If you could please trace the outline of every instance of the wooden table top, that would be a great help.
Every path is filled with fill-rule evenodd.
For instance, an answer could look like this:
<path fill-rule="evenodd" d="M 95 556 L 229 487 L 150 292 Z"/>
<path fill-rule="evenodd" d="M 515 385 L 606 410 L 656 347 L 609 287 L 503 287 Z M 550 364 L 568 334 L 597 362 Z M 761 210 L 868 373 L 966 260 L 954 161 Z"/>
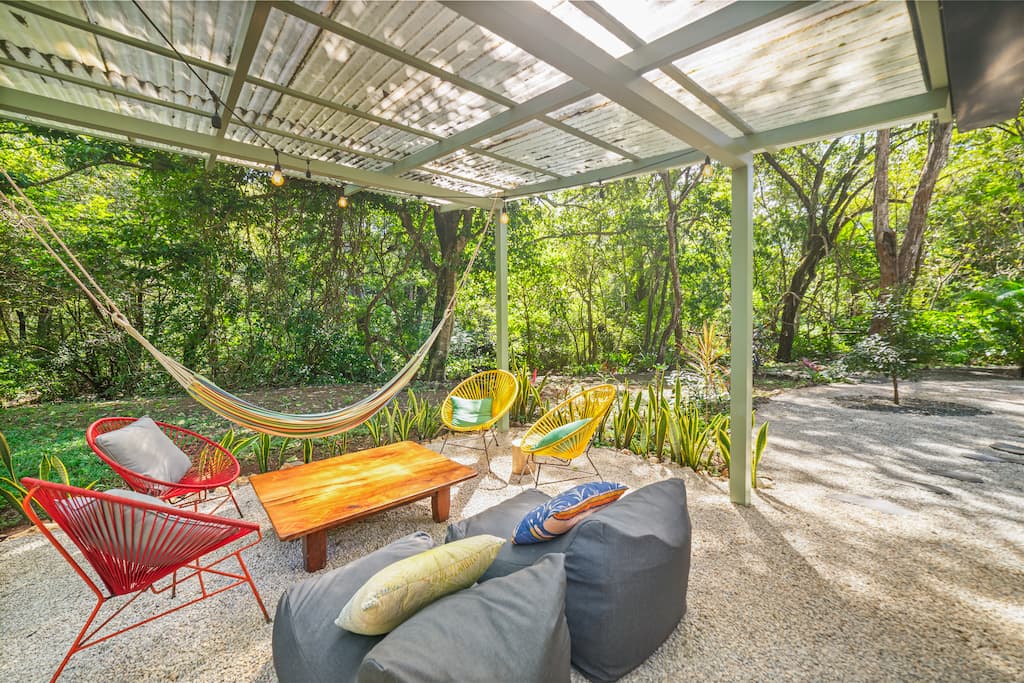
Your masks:
<path fill-rule="evenodd" d="M 406 441 L 253 476 L 249 479 L 257 496 L 267 513 L 281 541 L 291 540 L 350 521 L 426 497 L 441 489 L 477 476 L 476 470 L 457 463 L 417 443 Z"/>

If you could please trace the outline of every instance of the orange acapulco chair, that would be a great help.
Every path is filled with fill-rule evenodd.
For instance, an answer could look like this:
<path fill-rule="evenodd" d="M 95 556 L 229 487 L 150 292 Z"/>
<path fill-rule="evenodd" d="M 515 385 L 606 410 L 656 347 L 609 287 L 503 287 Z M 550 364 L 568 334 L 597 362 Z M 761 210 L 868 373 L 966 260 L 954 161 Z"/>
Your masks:
<path fill-rule="evenodd" d="M 132 424 L 139 418 L 131 417 L 107 417 L 96 421 L 87 428 L 86 437 L 88 445 L 105 463 L 119 475 L 132 490 L 160 498 L 179 507 L 190 507 L 197 512 L 199 504 L 208 501 L 219 501 L 217 505 L 207 512 L 215 512 L 229 500 L 233 503 L 240 517 L 244 517 L 231 489 L 231 485 L 240 474 L 240 466 L 235 457 L 219 444 L 190 430 L 163 422 L 155 422 L 163 432 L 192 461 L 192 466 L 179 482 L 167 482 L 145 476 L 126 468 L 108 456 L 96 442 L 96 437 Z M 226 495 L 210 497 L 210 493 L 219 488 L 224 488 Z"/>
<path fill-rule="evenodd" d="M 603 482 L 603 478 L 589 455 L 592 438 L 604 419 L 616 396 L 616 388 L 610 384 L 603 384 L 574 394 L 543 415 L 522 437 L 520 449 L 528 457 L 535 474 L 534 487 L 539 486 L 542 466 L 571 468 L 572 461 L 581 456 L 586 458 L 597 477 Z M 545 483 L 556 483 L 591 476 L 589 472 Z"/>
<path fill-rule="evenodd" d="M 464 380 L 451 391 L 442 404 L 441 409 L 441 420 L 448 430 L 441 448 L 442 454 L 452 435 L 475 432 L 481 433 L 488 472 L 494 474 L 491 469 L 487 439 L 488 433 L 496 446 L 498 442 L 493 427 L 511 408 L 518 393 L 518 387 L 514 374 L 504 370 L 490 370 L 478 373 Z M 453 398 L 474 400 L 491 399 L 490 418 L 475 424 L 455 424 Z"/>
<path fill-rule="evenodd" d="M 108 639 L 234 587 L 248 584 L 266 621 L 270 618 L 240 553 L 262 540 L 259 525 L 253 522 L 182 510 L 152 497 L 145 500 L 135 492 L 104 493 L 25 477 L 22 482 L 28 491 L 22 506 L 27 515 L 95 594 L 97 603 L 51 680 L 56 681 L 73 655 Z M 115 618 L 147 590 L 155 594 L 171 589 L 174 597 L 178 584 L 197 577 L 200 595 L 181 604 L 105 634 L 99 635 Z M 33 500 L 68 537 L 85 558 L 82 564 L 40 518 L 32 505 Z M 208 563 L 200 564 L 200 558 L 250 534 L 255 534 L 255 539 Z M 132 596 L 100 624 L 89 630 L 107 600 L 128 595 Z M 216 566 L 232 557 L 236 558 L 241 572 L 230 571 Z M 94 571 L 106 592 L 87 574 L 85 564 Z M 168 584 L 158 589 L 154 583 L 168 576 L 172 577 Z M 191 570 L 179 579 L 177 571 Z"/>

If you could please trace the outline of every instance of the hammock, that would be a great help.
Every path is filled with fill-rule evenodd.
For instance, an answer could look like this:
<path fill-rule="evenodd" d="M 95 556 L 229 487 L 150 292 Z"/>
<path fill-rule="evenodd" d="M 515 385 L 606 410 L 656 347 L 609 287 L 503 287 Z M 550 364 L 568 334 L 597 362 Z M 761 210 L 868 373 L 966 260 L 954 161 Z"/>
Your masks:
<path fill-rule="evenodd" d="M 372 417 L 390 401 L 412 380 L 444 326 L 452 315 L 457 295 L 472 268 L 483 241 L 483 234 L 477 244 L 439 323 L 402 369 L 384 385 L 372 394 L 350 405 L 331 411 L 312 414 L 297 414 L 275 411 L 251 403 L 219 387 L 209 379 L 191 370 L 159 350 L 137 330 L 93 278 L 5 170 L 0 169 L 9 184 L 30 209 L 31 215 L 22 212 L 7 194 L 0 190 L 0 195 L 22 225 L 26 226 L 78 285 L 97 309 L 136 341 L 198 402 L 213 412 L 236 424 L 257 432 L 283 437 L 309 439 L 330 436 L 351 430 Z M 38 221 L 75 267 L 71 267 L 33 223 L 33 218 Z"/>

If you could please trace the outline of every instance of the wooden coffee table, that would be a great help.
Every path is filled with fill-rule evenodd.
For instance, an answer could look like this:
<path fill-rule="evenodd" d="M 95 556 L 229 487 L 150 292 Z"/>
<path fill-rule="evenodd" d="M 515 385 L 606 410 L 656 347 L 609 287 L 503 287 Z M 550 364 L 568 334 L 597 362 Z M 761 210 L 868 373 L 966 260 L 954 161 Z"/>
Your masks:
<path fill-rule="evenodd" d="M 322 568 L 326 561 L 326 532 L 330 528 L 431 496 L 433 520 L 437 522 L 445 521 L 449 514 L 451 486 L 477 476 L 476 470 L 459 464 L 414 442 L 406 441 L 275 471 L 251 476 L 250 481 L 257 496 L 267 513 L 279 538 L 284 541 L 302 538 L 306 572 L 313 572 Z"/>

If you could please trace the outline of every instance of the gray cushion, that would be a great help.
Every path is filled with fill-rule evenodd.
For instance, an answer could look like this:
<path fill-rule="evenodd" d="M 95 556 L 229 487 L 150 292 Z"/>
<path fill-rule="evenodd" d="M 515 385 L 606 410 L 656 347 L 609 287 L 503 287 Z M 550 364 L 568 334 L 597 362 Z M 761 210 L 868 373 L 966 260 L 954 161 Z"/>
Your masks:
<path fill-rule="evenodd" d="M 430 536 L 423 532 L 416 532 L 400 539 L 345 566 L 301 582 L 287 589 L 279 601 L 274 622 L 272 644 L 274 666 L 280 683 L 350 682 L 356 680 L 356 674 L 364 657 L 383 637 L 357 635 L 339 628 L 334 623 L 343 606 L 368 579 L 388 565 L 432 548 L 434 544 Z"/>
<path fill-rule="evenodd" d="M 368 653 L 358 673 L 358 683 L 474 682 L 503 683 L 538 682 L 553 683 L 570 680 L 570 644 L 564 609 L 565 589 L 564 555 L 546 555 L 536 564 L 520 571 L 450 595 L 428 606 L 398 627 Z"/>
<path fill-rule="evenodd" d="M 676 478 L 641 487 L 589 516 L 566 534 L 549 542 L 526 545 L 505 545 L 481 582 L 531 565 L 540 555 L 550 552 L 565 553 L 567 581 L 566 614 L 572 640 L 572 663 L 592 680 L 613 682 L 643 662 L 670 635 L 685 612 L 690 559 L 691 530 L 684 482 Z M 527 511 L 547 498 L 544 493 L 527 491 L 486 511 L 449 527 L 448 539 L 467 534 L 508 534 Z"/>
<path fill-rule="evenodd" d="M 179 482 L 191 468 L 191 461 L 160 428 L 151 418 L 145 416 L 126 426 L 97 436 L 95 442 L 111 459 L 131 471 L 162 482 L 175 483 Z"/>

